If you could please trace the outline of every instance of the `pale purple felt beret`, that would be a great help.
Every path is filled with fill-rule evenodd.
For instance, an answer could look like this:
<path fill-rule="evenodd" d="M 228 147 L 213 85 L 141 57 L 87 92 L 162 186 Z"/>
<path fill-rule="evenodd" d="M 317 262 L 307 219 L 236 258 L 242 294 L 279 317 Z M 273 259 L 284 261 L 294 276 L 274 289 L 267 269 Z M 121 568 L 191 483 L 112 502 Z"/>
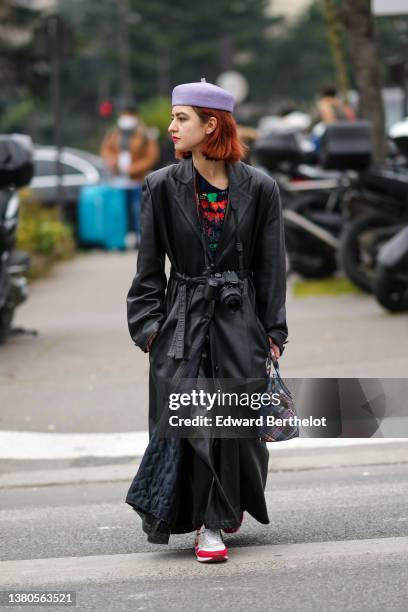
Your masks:
<path fill-rule="evenodd" d="M 232 112 L 234 108 L 234 97 L 226 90 L 213 84 L 206 82 L 204 78 L 199 82 L 180 84 L 174 88 L 172 94 L 172 106 L 181 105 L 186 105 L 216 109 Z"/>

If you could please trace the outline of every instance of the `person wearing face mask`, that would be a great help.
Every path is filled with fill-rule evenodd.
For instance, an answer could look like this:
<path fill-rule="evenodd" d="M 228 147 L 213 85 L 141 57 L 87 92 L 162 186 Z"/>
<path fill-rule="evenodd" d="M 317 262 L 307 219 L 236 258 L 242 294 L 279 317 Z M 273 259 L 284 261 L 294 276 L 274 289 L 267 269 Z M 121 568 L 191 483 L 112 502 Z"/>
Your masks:
<path fill-rule="evenodd" d="M 136 242 L 140 236 L 140 212 L 141 184 L 145 177 L 157 164 L 160 154 L 156 130 L 146 128 L 139 119 L 137 106 L 133 103 L 129 102 L 124 104 L 118 117 L 116 126 L 108 130 L 103 139 L 100 149 L 100 155 L 106 162 L 114 174 L 114 184 L 128 190 L 130 207 L 133 219 L 133 228 L 136 234 Z"/>

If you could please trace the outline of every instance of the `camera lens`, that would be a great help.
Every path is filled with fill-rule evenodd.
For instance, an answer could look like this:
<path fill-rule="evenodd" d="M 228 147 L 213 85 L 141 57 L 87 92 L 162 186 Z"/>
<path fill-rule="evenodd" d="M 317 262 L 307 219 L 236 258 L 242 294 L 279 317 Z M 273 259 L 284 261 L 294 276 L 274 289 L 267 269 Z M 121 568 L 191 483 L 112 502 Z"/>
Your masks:
<path fill-rule="evenodd" d="M 229 285 L 224 285 L 221 290 L 220 295 L 220 299 L 223 304 L 232 310 L 237 310 L 241 307 L 242 303 L 242 297 L 239 288 Z"/>
<path fill-rule="evenodd" d="M 241 304 L 241 299 L 236 296 L 229 296 L 231 297 L 227 298 L 226 302 L 228 306 L 231 310 L 237 310 L 240 308 Z"/>

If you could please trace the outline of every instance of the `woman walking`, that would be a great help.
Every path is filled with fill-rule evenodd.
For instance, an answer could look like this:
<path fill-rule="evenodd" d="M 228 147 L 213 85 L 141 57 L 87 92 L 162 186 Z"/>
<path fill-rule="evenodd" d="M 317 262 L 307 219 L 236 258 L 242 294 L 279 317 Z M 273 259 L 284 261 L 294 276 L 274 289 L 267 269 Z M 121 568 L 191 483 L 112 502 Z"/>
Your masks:
<path fill-rule="evenodd" d="M 149 444 L 125 500 L 139 515 L 149 542 L 168 543 L 170 534 L 194 532 L 194 551 L 198 561 L 222 561 L 229 558 L 222 534 L 238 531 L 246 511 L 262 524 L 269 523 L 264 493 L 268 468 L 268 449 L 260 438 L 205 438 L 160 436 L 160 426 L 168 416 L 167 382 L 175 388 L 192 379 L 260 379 L 266 377 L 266 361 L 270 350 L 279 358 L 287 341 L 285 245 L 281 206 L 277 184 L 271 177 L 241 161 L 246 151 L 237 136 L 237 128 L 233 115 L 234 98 L 225 90 L 203 80 L 197 83 L 182 84 L 174 88 L 172 95 L 172 116 L 169 130 L 179 162 L 149 174 L 143 184 L 141 225 L 142 233 L 136 273 L 127 297 L 129 331 L 134 343 L 149 355 Z M 171 271 L 168 281 L 164 270 L 166 254 L 170 261 Z"/>

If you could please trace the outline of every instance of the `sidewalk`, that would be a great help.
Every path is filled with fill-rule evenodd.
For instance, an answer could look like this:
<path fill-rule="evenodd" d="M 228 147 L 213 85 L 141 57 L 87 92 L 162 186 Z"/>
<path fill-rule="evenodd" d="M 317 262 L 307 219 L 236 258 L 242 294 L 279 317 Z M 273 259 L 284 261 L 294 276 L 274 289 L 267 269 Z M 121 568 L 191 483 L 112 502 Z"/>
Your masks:
<path fill-rule="evenodd" d="M 408 378 L 408 313 L 389 313 L 383 309 L 371 295 L 363 293 L 353 293 L 334 296 L 315 296 L 296 298 L 292 295 L 291 285 L 298 278 L 294 277 L 288 282 L 287 303 L 287 318 L 289 333 L 288 343 L 281 361 L 282 373 L 287 377 L 384 378 Z"/>
<path fill-rule="evenodd" d="M 95 251 L 79 255 L 75 260 L 55 266 L 50 276 L 33 284 L 29 299 L 18 311 L 15 324 L 38 329 L 39 337 L 14 337 L 0 349 L 0 401 L 2 408 L 1 431 L 6 432 L 33 433 L 24 443 L 16 442 L 14 448 L 21 449 L 20 458 L 0 453 L 0 472 L 53 468 L 70 469 L 79 465 L 92 467 L 101 463 L 118 463 L 141 454 L 140 446 L 146 438 L 148 394 L 148 356 L 134 346 L 128 334 L 126 319 L 126 295 L 136 268 L 137 252 L 113 253 Z M 391 315 L 385 312 L 370 295 L 353 293 L 338 296 L 294 298 L 291 290 L 295 277 L 288 281 L 287 311 L 289 340 L 280 362 L 282 377 L 408 377 L 408 317 L 406 313 Z M 45 434 L 61 436 L 59 452 L 47 450 L 47 445 L 38 441 Z M 34 458 L 33 467 L 26 468 Z"/>

